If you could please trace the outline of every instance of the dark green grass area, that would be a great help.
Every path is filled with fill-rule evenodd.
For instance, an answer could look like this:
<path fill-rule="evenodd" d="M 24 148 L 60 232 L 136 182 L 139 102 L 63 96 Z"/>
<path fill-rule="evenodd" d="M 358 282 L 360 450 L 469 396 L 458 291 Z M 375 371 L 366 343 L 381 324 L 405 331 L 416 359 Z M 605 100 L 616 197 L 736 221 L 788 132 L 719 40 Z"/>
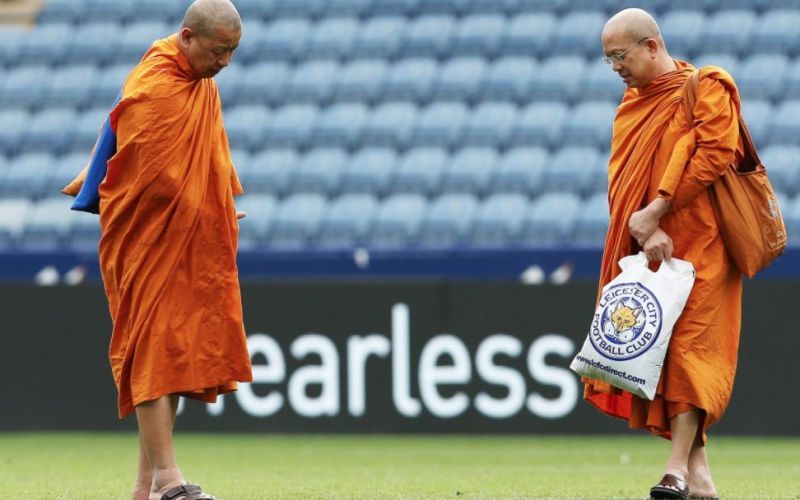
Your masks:
<path fill-rule="evenodd" d="M 222 500 L 246 499 L 359 498 L 382 499 L 455 498 L 646 498 L 650 486 L 659 478 L 668 448 L 667 441 L 643 435 L 633 437 L 443 436 L 331 436 L 213 435 L 184 433 L 175 436 L 179 462 L 185 475 Z M 129 499 L 137 461 L 137 436 L 127 433 L 0 433 L 0 499 Z M 722 498 L 800 498 L 800 438 L 743 438 L 719 437 L 711 439 L 709 452 L 712 470 Z"/>

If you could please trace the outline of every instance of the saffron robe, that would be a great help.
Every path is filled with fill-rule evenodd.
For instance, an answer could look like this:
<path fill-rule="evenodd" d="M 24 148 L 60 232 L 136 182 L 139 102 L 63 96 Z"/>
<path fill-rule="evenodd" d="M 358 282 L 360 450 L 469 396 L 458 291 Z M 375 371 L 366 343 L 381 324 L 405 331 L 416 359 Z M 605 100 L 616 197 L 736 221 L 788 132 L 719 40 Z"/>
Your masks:
<path fill-rule="evenodd" d="M 129 415 L 137 405 L 171 393 L 212 403 L 219 394 L 235 390 L 237 381 L 252 381 L 250 360 L 247 350 L 236 261 L 238 226 L 233 197 L 243 192 L 232 164 L 227 137 L 223 125 L 219 94 L 214 79 L 195 79 L 186 57 L 180 51 L 176 35 L 156 41 L 129 75 L 123 87 L 121 98 L 110 113 L 110 126 L 116 134 L 116 153 L 107 161 L 107 172 L 99 188 L 99 207 L 102 232 L 99 247 L 100 266 L 113 324 L 109 356 L 118 395 L 119 418 Z M 86 175 L 86 169 L 64 191 L 76 196 Z"/>
<path fill-rule="evenodd" d="M 706 440 L 705 431 L 721 417 L 730 400 L 736 368 L 740 328 L 742 276 L 729 257 L 721 238 L 707 189 L 743 151 L 738 125 L 740 102 L 734 80 L 722 69 L 709 66 L 701 70 L 692 126 L 688 123 L 682 99 L 684 84 L 694 68 L 686 62 L 676 61 L 676 70 L 658 77 L 645 88 L 627 90 L 618 108 L 613 128 L 611 156 L 609 162 L 609 193 L 610 221 L 601 268 L 600 289 L 620 273 L 618 259 L 640 250 L 627 225 L 631 215 L 660 195 L 673 202 L 670 211 L 661 218 L 659 225 L 674 241 L 673 256 L 692 262 L 696 271 L 696 280 L 683 312 L 674 328 L 655 399 L 648 401 L 596 380 L 585 379 L 585 399 L 606 414 L 628 420 L 630 428 L 641 428 L 670 439 L 670 418 L 695 407 L 702 413 L 701 439 Z"/>

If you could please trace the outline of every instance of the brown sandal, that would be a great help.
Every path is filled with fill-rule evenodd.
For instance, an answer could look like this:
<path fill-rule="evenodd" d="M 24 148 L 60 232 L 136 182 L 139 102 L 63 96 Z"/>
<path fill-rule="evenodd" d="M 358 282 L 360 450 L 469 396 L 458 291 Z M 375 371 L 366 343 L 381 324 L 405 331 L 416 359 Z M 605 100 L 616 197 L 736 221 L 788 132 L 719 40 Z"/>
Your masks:
<path fill-rule="evenodd" d="M 200 486 L 191 484 L 183 484 L 175 487 L 169 490 L 162 495 L 161 500 L 216 500 L 216 497 L 203 493 Z"/>
<path fill-rule="evenodd" d="M 650 497 L 654 499 L 670 499 L 689 500 L 689 488 L 686 481 L 672 474 L 665 474 L 658 484 L 651 488 L 650 493 Z"/>

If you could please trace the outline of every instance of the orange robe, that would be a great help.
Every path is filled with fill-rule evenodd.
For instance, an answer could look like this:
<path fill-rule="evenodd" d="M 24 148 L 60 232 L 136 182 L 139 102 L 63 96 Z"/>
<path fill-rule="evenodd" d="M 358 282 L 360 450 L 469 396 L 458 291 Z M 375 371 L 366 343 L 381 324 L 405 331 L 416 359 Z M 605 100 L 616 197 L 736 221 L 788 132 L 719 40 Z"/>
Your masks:
<path fill-rule="evenodd" d="M 109 357 L 119 394 L 118 405 L 121 418 L 131 413 L 137 404 L 172 393 L 212 403 L 219 394 L 235 390 L 237 381 L 252 381 L 251 368 L 246 343 L 236 260 L 238 229 L 233 197 L 243 192 L 232 164 L 222 118 L 219 94 L 214 79 L 193 79 L 187 59 L 180 53 L 176 35 L 155 42 L 126 80 L 121 100 L 109 116 L 117 137 L 117 152 L 108 162 L 107 174 L 99 188 L 102 235 L 99 246 L 100 266 L 113 323 Z M 81 175 L 64 192 L 75 195 L 81 184 Z"/>
<path fill-rule="evenodd" d="M 644 89 L 627 89 L 614 122 L 609 173 L 609 201 L 611 217 L 601 268 L 600 289 L 620 273 L 618 259 L 641 250 L 627 229 L 630 216 L 658 196 L 672 200 L 672 207 L 658 224 L 673 240 L 675 257 L 693 262 L 696 272 L 696 280 L 684 310 L 674 328 L 655 399 L 648 401 L 596 380 L 585 379 L 585 399 L 605 413 L 628 420 L 631 428 L 643 428 L 669 439 L 669 419 L 694 407 L 703 413 L 702 434 L 721 417 L 730 400 L 736 368 L 740 327 L 742 276 L 726 252 L 711 205 L 707 187 L 719 177 L 733 160 L 742 157 L 743 149 L 738 127 L 740 107 L 738 92 L 731 77 L 720 68 L 706 67 L 701 72 L 694 114 L 694 126 L 690 130 L 682 100 L 683 85 L 693 69 L 688 63 L 676 61 L 677 69 L 656 79 Z"/>

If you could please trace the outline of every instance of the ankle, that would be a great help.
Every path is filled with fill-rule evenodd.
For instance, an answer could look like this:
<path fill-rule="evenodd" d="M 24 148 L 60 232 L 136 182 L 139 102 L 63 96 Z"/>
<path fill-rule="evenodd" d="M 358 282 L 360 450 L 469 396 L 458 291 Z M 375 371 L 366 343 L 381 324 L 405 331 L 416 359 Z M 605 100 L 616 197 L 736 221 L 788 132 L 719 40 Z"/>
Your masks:
<path fill-rule="evenodd" d="M 185 483 L 185 481 L 181 472 L 177 467 L 169 467 L 171 468 L 157 469 L 153 470 L 152 482 L 150 486 L 152 491 L 164 491 L 178 485 Z"/>
<path fill-rule="evenodd" d="M 688 482 L 689 472 L 687 468 L 685 468 L 668 464 L 665 469 L 665 474 L 670 474 L 675 476 L 683 480 Z"/>

